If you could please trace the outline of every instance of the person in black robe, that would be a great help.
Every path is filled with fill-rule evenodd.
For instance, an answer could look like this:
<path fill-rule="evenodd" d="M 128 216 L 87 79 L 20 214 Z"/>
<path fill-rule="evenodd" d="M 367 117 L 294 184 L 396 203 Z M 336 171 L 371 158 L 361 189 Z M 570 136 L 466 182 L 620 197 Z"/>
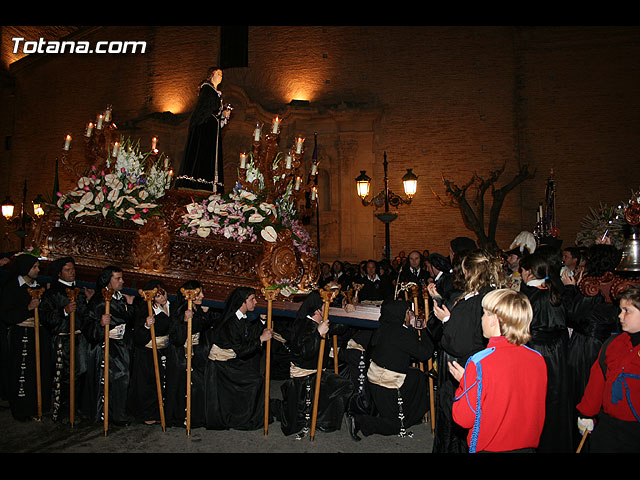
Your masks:
<path fill-rule="evenodd" d="M 157 353 L 157 359 L 163 405 L 165 397 L 167 360 L 169 355 L 168 351 L 172 346 L 169 341 L 169 334 L 173 327 L 172 306 L 168 299 L 168 295 L 165 285 L 159 280 L 148 281 L 143 287 L 144 291 L 157 290 L 151 304 L 153 314 L 149 315 L 147 304 L 139 306 L 133 333 L 134 356 L 135 360 L 132 367 L 130 393 L 132 412 L 137 421 L 152 425 L 161 420 L 153 355 L 151 328 L 152 324 L 154 329 Z"/>
<path fill-rule="evenodd" d="M 41 300 L 30 298 L 29 288 L 41 288 L 37 281 L 39 273 L 39 262 L 37 257 L 29 254 L 19 254 L 14 261 L 3 289 L 0 310 L 2 314 L 2 320 L 8 328 L 8 362 L 7 368 L 8 382 L 8 399 L 13 417 L 22 422 L 38 416 L 35 331 L 35 309 L 39 307 Z M 51 333 L 41 317 L 39 329 L 41 396 L 42 414 L 48 413 L 51 405 L 51 380 L 52 376 Z"/>
<path fill-rule="evenodd" d="M 224 187 L 221 129 L 227 124 L 230 114 L 230 108 L 223 108 L 222 95 L 217 86 L 222 82 L 222 69 L 214 67 L 209 70 L 206 81 L 201 82 L 197 104 L 191 116 L 184 158 L 175 184 L 176 188 L 185 188 L 211 191 L 222 194 Z"/>
<path fill-rule="evenodd" d="M 531 336 L 527 346 L 539 352 L 545 360 L 547 367 L 547 378 L 546 413 L 544 425 L 537 451 L 541 453 L 568 453 L 573 451 L 572 438 L 573 422 L 569 395 L 570 391 L 569 371 L 567 361 L 569 335 L 567 327 L 567 312 L 562 300 L 564 289 L 560 276 L 561 260 L 559 249 L 539 247 L 533 254 L 524 256 L 521 260 L 522 283 L 520 289 L 530 300 L 534 315 L 530 326 Z"/>
<path fill-rule="evenodd" d="M 448 258 L 438 253 L 434 252 L 429 255 L 426 264 L 432 279 L 436 286 L 436 289 L 442 297 L 447 304 L 455 291 L 453 279 L 453 274 L 451 262 Z"/>
<path fill-rule="evenodd" d="M 309 434 L 310 430 L 318 362 L 322 337 L 331 338 L 333 326 L 323 320 L 324 303 L 319 291 L 315 290 L 308 294 L 298 311 L 287 342 L 291 353 L 290 378 L 281 384 L 282 402 L 276 406 L 284 435 L 298 434 L 298 438 L 303 438 Z M 353 384 L 350 380 L 323 368 L 320 379 L 319 401 L 317 411 L 316 427 L 319 431 L 330 432 L 340 430 L 347 403 L 354 390 Z M 323 366 L 329 363 L 329 349 L 325 343 Z"/>
<path fill-rule="evenodd" d="M 414 283 L 421 287 L 422 285 L 426 285 L 428 283 L 430 276 L 429 272 L 422 267 L 423 262 L 422 255 L 418 250 L 409 253 L 406 261 L 398 275 L 397 280 L 397 284 L 408 283 Z"/>
<path fill-rule="evenodd" d="M 128 398 L 132 355 L 132 340 L 136 309 L 134 303 L 135 297 L 123 294 L 124 281 L 122 269 L 115 266 L 107 266 L 101 271 L 96 282 L 96 290 L 89 303 L 89 317 L 83 331 L 90 344 L 87 378 L 87 389 L 91 404 L 90 418 L 96 423 L 104 420 L 104 382 L 105 326 L 109 325 L 109 400 L 109 422 L 117 426 L 125 426 L 129 424 Z M 105 313 L 106 305 L 102 290 L 109 286 L 114 292 L 110 300 L 110 314 Z"/>
<path fill-rule="evenodd" d="M 186 426 L 187 384 L 187 345 L 188 323 L 190 317 L 192 326 L 191 393 L 190 424 L 192 428 L 201 428 L 205 426 L 205 395 L 204 390 L 206 365 L 208 361 L 209 347 L 206 342 L 206 334 L 219 319 L 219 313 L 203 304 L 205 293 L 201 283 L 195 280 L 189 280 L 182 285 L 178 291 L 175 308 L 170 309 L 173 319 L 173 326 L 169 334 L 169 341 L 172 347 L 167 350 L 165 419 L 168 426 L 181 427 Z M 183 288 L 187 290 L 201 289 L 192 303 L 192 310 L 188 309 L 188 301 L 182 293 Z"/>
<path fill-rule="evenodd" d="M 249 287 L 237 287 L 229 296 L 220 322 L 207 333 L 207 344 L 211 346 L 205 371 L 205 410 L 206 428 L 216 430 L 232 429 L 241 430 L 255 430 L 264 427 L 265 398 L 264 393 L 265 379 L 260 370 L 260 365 L 264 343 L 271 339 L 273 330 L 266 328 L 263 318 L 251 320 L 247 315 L 254 310 L 257 303 L 254 289 Z"/>
<path fill-rule="evenodd" d="M 363 285 L 358 294 L 358 301 L 368 301 L 381 302 L 385 300 L 393 298 L 393 286 L 388 277 L 379 275 L 377 263 L 373 260 L 369 260 L 366 264 L 366 275 L 361 281 Z"/>
<path fill-rule="evenodd" d="M 53 381 L 52 420 L 67 423 L 70 418 L 70 345 L 71 341 L 70 322 L 73 313 L 75 330 L 73 334 L 75 341 L 74 404 L 76 410 L 75 419 L 77 424 L 88 416 L 89 407 L 86 392 L 86 381 L 89 345 L 82 331 L 88 318 L 88 302 L 94 292 L 90 289 L 76 287 L 75 260 L 71 257 L 64 257 L 51 262 L 49 272 L 52 282 L 48 290 L 43 294 L 40 309 L 40 316 L 50 329 L 52 337 L 52 361 L 54 365 Z M 67 293 L 77 288 L 75 301 L 71 301 Z"/>
<path fill-rule="evenodd" d="M 426 374 L 411 365 L 416 361 L 425 362 L 432 356 L 434 349 L 428 335 L 418 335 L 417 331 L 408 325 L 413 316 L 410 303 L 400 300 L 388 300 L 382 303 L 379 328 L 375 332 L 369 346 L 371 351 L 371 361 L 367 375 L 367 388 L 376 412 L 374 415 L 356 413 L 347 415 L 347 423 L 351 436 L 356 441 L 360 440 L 359 431 L 368 436 L 373 434 L 405 436 L 411 434 L 406 429 L 421 422 L 429 407 L 429 401 Z"/>
<path fill-rule="evenodd" d="M 451 362 L 455 361 L 464 366 L 470 356 L 486 347 L 487 342 L 482 333 L 482 299 L 490 291 L 505 284 L 505 276 L 499 259 L 482 249 L 477 249 L 468 252 L 462 257 L 461 268 L 464 273 L 465 282 L 463 291 L 458 295 L 452 296 L 448 304 L 437 300 L 442 298 L 434 283 L 430 283 L 428 287 L 429 294 L 434 300 L 432 315 L 443 324 L 439 340 L 436 404 L 435 429 L 433 453 L 468 453 L 467 431 L 453 421 L 452 410 L 454 396 L 459 383 L 451 374 L 446 366 Z"/>

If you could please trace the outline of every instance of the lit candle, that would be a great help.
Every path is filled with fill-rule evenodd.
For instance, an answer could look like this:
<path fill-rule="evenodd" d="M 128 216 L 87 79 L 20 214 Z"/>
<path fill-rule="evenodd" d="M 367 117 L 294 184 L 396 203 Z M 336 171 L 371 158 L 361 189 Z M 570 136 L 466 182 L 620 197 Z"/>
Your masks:
<path fill-rule="evenodd" d="M 272 133 L 277 134 L 279 131 L 279 126 L 280 120 L 278 116 L 276 116 L 273 122 L 272 131 Z"/>
<path fill-rule="evenodd" d="M 99 116 L 98 114 L 96 128 L 99 130 L 103 129 L 102 128 L 104 116 L 101 113 Z"/>
<path fill-rule="evenodd" d="M 68 134 L 66 137 L 63 149 L 66 151 L 68 151 L 70 148 L 70 143 L 72 138 L 71 135 Z"/>
<path fill-rule="evenodd" d="M 310 197 L 312 201 L 316 199 L 317 192 L 316 187 L 313 187 L 311 191 L 311 195 Z"/>
<path fill-rule="evenodd" d="M 104 116 L 104 120 L 105 122 L 109 122 L 111 121 L 112 107 L 111 105 L 107 105 L 106 110 Z"/>
<path fill-rule="evenodd" d="M 294 187 L 296 191 L 300 190 L 302 178 L 299 176 L 296 177 L 295 187 Z"/>
<path fill-rule="evenodd" d="M 173 174 L 173 170 L 171 168 L 168 173 L 168 177 L 169 183 L 171 182 Z"/>
<path fill-rule="evenodd" d="M 153 137 L 152 139 L 151 148 L 152 150 L 156 150 L 157 142 L 157 137 Z"/>
<path fill-rule="evenodd" d="M 243 153 L 240 154 L 240 167 L 241 169 L 245 169 L 246 168 L 247 158 L 248 158 L 247 154 L 243 152 Z"/>
<path fill-rule="evenodd" d="M 260 141 L 261 131 L 261 127 L 259 123 L 258 123 L 254 131 L 254 141 Z"/>
<path fill-rule="evenodd" d="M 290 151 L 289 151 L 286 156 L 285 159 L 285 168 L 288 170 L 292 168 L 292 157 Z"/>
<path fill-rule="evenodd" d="M 302 153 L 302 149 L 304 140 L 302 137 L 298 137 L 296 140 L 296 153 L 298 154 Z"/>
<path fill-rule="evenodd" d="M 312 166 L 311 170 L 311 174 L 312 176 L 317 174 L 317 164 L 314 163 Z"/>
<path fill-rule="evenodd" d="M 112 152 L 112 157 L 116 158 L 118 153 L 119 147 L 119 143 L 115 141 Z"/>
<path fill-rule="evenodd" d="M 89 123 L 87 126 L 86 133 L 86 137 L 91 137 L 94 126 L 93 123 L 89 122 Z"/>

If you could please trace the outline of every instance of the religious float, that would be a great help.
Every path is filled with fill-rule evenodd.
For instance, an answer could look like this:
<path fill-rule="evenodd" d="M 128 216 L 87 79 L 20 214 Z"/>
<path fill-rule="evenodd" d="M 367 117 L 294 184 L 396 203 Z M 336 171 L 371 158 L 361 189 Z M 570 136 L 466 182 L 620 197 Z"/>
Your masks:
<path fill-rule="evenodd" d="M 250 152 L 241 154 L 237 182 L 232 190 L 222 194 L 173 188 L 173 172 L 168 158 L 157 150 L 153 141 L 151 151 L 142 154 L 139 144 L 120 136 L 108 109 L 95 124 L 90 123 L 85 132 L 83 157 L 77 158 L 70 154 L 70 137 L 66 138 L 61 164 L 78 176 L 77 186 L 69 192 L 58 192 L 55 201 L 32 229 L 28 244 L 40 249 L 42 257 L 50 261 L 67 256 L 74 257 L 79 280 L 93 281 L 104 266 L 115 265 L 124 270 L 127 284 L 138 288 L 151 278 L 161 278 L 174 293 L 187 280 L 196 279 L 201 282 L 209 299 L 223 301 L 236 286 L 277 289 L 281 300 L 310 291 L 315 287 L 319 272 L 316 246 L 302 225 L 297 209 L 302 200 L 309 198 L 315 209 L 317 163 L 314 159 L 308 172 L 304 171 L 304 139 L 298 136 L 293 147 L 284 154 L 279 147 L 280 121 L 277 117 L 265 135 L 260 124 L 255 128 Z"/>

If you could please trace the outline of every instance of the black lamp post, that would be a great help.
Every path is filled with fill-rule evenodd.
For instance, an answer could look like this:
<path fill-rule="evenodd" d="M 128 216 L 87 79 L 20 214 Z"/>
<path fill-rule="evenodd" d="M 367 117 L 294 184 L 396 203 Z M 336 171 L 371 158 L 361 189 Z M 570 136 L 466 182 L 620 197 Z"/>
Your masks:
<path fill-rule="evenodd" d="M 388 184 L 388 165 L 386 152 L 384 152 L 384 189 L 368 201 L 366 197 L 369 195 L 371 178 L 367 176 L 365 170 L 361 170 L 361 174 L 356 179 L 357 194 L 361 197 L 364 206 L 373 206 L 377 208 L 384 206 L 384 212 L 376 213 L 375 216 L 385 224 L 385 258 L 391 261 L 390 254 L 390 223 L 397 218 L 398 214 L 389 210 L 390 206 L 396 208 L 403 204 L 410 204 L 417 188 L 417 177 L 412 171 L 412 169 L 407 169 L 407 173 L 402 177 L 405 194 L 408 198 L 404 199 L 390 190 Z"/>

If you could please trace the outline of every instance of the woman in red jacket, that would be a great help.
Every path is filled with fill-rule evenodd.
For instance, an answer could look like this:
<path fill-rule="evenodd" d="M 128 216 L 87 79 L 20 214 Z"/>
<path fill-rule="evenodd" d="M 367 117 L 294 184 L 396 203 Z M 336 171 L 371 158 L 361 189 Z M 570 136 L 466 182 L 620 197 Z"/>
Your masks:
<path fill-rule="evenodd" d="M 524 294 L 511 289 L 498 289 L 486 294 L 482 302 L 483 313 L 482 320 L 483 335 L 489 339 L 488 347 L 470 357 L 464 369 L 456 362 L 449 363 L 449 369 L 453 376 L 460 381 L 453 404 L 453 420 L 461 426 L 469 429 L 468 440 L 470 453 L 481 452 L 533 452 L 538 445 L 544 422 L 547 375 L 545 361 L 539 353 L 526 346 L 530 336 L 529 329 L 533 314 L 529 300 Z"/>

